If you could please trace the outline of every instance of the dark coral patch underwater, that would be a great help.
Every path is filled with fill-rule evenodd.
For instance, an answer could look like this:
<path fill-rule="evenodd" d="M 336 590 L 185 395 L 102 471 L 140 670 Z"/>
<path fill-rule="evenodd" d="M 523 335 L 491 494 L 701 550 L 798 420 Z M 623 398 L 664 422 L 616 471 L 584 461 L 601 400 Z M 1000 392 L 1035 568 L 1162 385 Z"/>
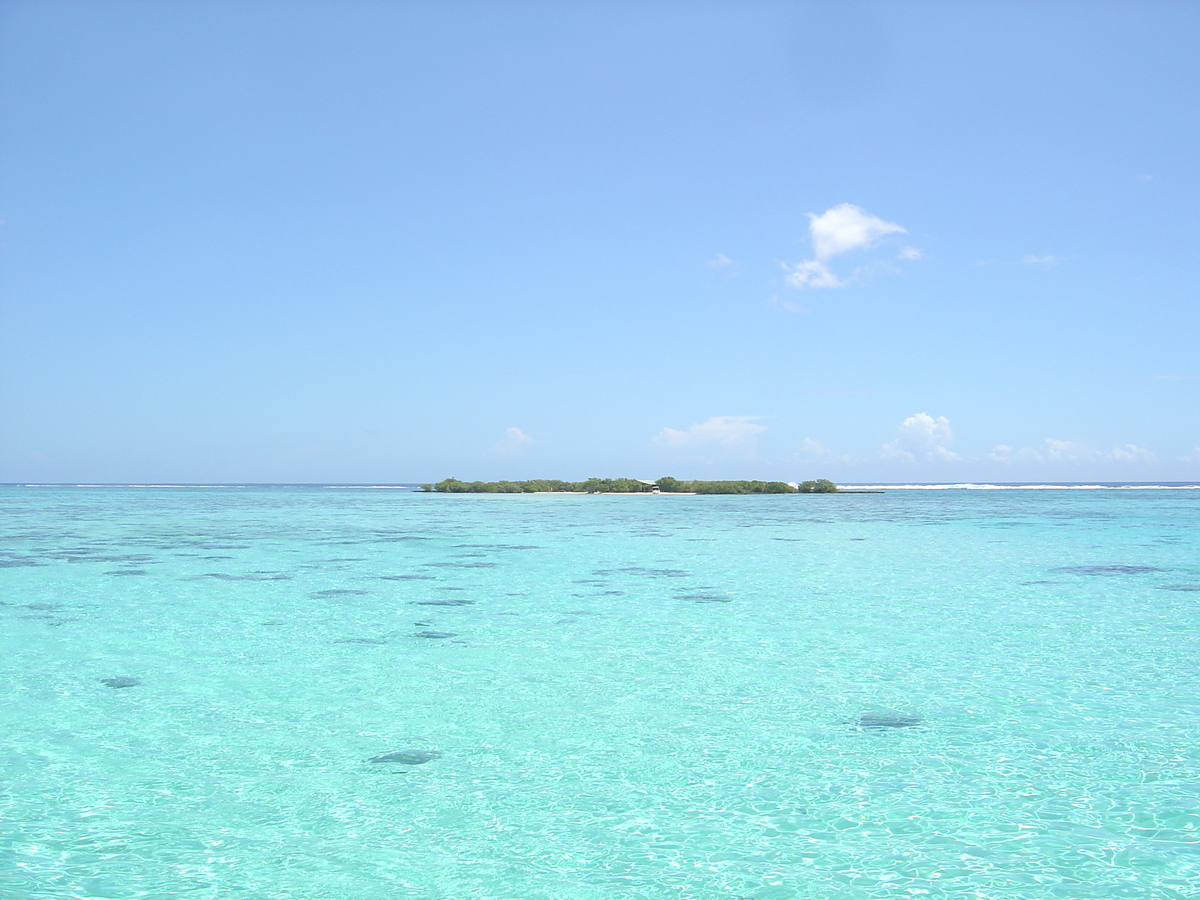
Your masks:
<path fill-rule="evenodd" d="M 1130 565 L 1086 565 L 1082 566 L 1063 567 L 1054 569 L 1052 571 L 1070 574 L 1101 576 L 1135 575 L 1163 571 L 1158 568 L 1150 566 Z"/>
<path fill-rule="evenodd" d="M 100 679 L 100 682 L 111 688 L 117 689 L 137 686 L 141 684 L 141 679 L 130 676 L 118 676 L 108 678 Z"/>

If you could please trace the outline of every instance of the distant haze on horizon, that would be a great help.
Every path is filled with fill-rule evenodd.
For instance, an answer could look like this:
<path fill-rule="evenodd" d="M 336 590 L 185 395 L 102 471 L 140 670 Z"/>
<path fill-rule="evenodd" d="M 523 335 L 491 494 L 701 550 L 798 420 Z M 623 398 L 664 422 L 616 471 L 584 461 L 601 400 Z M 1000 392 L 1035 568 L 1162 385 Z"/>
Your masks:
<path fill-rule="evenodd" d="M 721 3 L 24 2 L 0 4 L 0 483 L 374 483 L 604 476 L 908 482 L 1200 481 L 1200 53 L 1200 4 Z"/>

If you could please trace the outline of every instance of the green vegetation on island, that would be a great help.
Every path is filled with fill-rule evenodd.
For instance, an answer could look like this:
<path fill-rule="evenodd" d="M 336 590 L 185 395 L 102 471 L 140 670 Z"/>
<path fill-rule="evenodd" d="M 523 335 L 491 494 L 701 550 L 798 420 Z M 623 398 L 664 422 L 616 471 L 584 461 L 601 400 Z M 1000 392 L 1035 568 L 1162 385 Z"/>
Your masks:
<path fill-rule="evenodd" d="M 433 484 L 421 484 L 421 490 L 427 492 L 452 493 L 533 493 L 556 492 L 599 493 L 684 493 L 707 494 L 780 494 L 803 493 L 837 493 L 839 488 L 826 478 L 794 484 L 776 481 L 683 481 L 667 476 L 652 482 L 627 478 L 590 478 L 582 482 L 542 479 L 521 481 L 465 482 L 452 478 Z"/>
<path fill-rule="evenodd" d="M 757 481 L 679 481 L 673 478 L 667 477 L 657 482 L 661 493 L 732 494 L 779 494 L 794 493 L 797 491 L 790 484 L 776 481 L 769 482 Z"/>
<path fill-rule="evenodd" d="M 802 493 L 838 493 L 839 489 L 836 484 L 827 479 L 817 479 L 815 480 L 805 481 L 799 484 L 797 492 Z"/>

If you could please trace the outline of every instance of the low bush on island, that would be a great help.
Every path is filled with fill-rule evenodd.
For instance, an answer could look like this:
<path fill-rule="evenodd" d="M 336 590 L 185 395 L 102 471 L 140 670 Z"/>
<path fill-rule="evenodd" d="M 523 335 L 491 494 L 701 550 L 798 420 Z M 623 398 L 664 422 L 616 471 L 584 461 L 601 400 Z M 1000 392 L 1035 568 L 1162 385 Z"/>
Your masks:
<path fill-rule="evenodd" d="M 802 493 L 835 493 L 839 492 L 838 486 L 828 479 L 816 479 L 818 480 L 805 481 L 800 484 L 797 492 Z"/>
<path fill-rule="evenodd" d="M 723 494 L 783 494 L 796 493 L 796 489 L 784 482 L 744 481 L 678 481 L 672 478 L 659 479 L 658 485 L 661 492 L 670 493 Z"/>
<path fill-rule="evenodd" d="M 530 493 L 553 492 L 602 493 L 650 493 L 749 494 L 832 493 L 838 492 L 837 485 L 826 479 L 803 482 L 798 486 L 776 481 L 682 481 L 669 476 L 653 482 L 624 478 L 591 478 L 581 482 L 542 479 L 521 481 L 465 482 L 452 478 L 433 484 L 421 484 L 421 490 L 428 492 L 453 493 Z"/>

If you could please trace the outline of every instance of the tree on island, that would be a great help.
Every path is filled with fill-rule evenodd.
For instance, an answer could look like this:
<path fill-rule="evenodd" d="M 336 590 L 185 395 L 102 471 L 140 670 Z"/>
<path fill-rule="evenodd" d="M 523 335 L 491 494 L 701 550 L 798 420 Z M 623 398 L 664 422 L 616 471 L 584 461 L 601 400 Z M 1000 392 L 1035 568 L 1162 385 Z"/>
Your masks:
<path fill-rule="evenodd" d="M 730 494 L 781 494 L 796 493 L 796 489 L 784 482 L 742 481 L 680 481 L 671 477 L 664 477 L 655 482 L 662 493 Z"/>
<path fill-rule="evenodd" d="M 798 493 L 834 493 L 839 492 L 838 486 L 828 479 L 818 479 L 803 482 L 798 486 Z"/>

